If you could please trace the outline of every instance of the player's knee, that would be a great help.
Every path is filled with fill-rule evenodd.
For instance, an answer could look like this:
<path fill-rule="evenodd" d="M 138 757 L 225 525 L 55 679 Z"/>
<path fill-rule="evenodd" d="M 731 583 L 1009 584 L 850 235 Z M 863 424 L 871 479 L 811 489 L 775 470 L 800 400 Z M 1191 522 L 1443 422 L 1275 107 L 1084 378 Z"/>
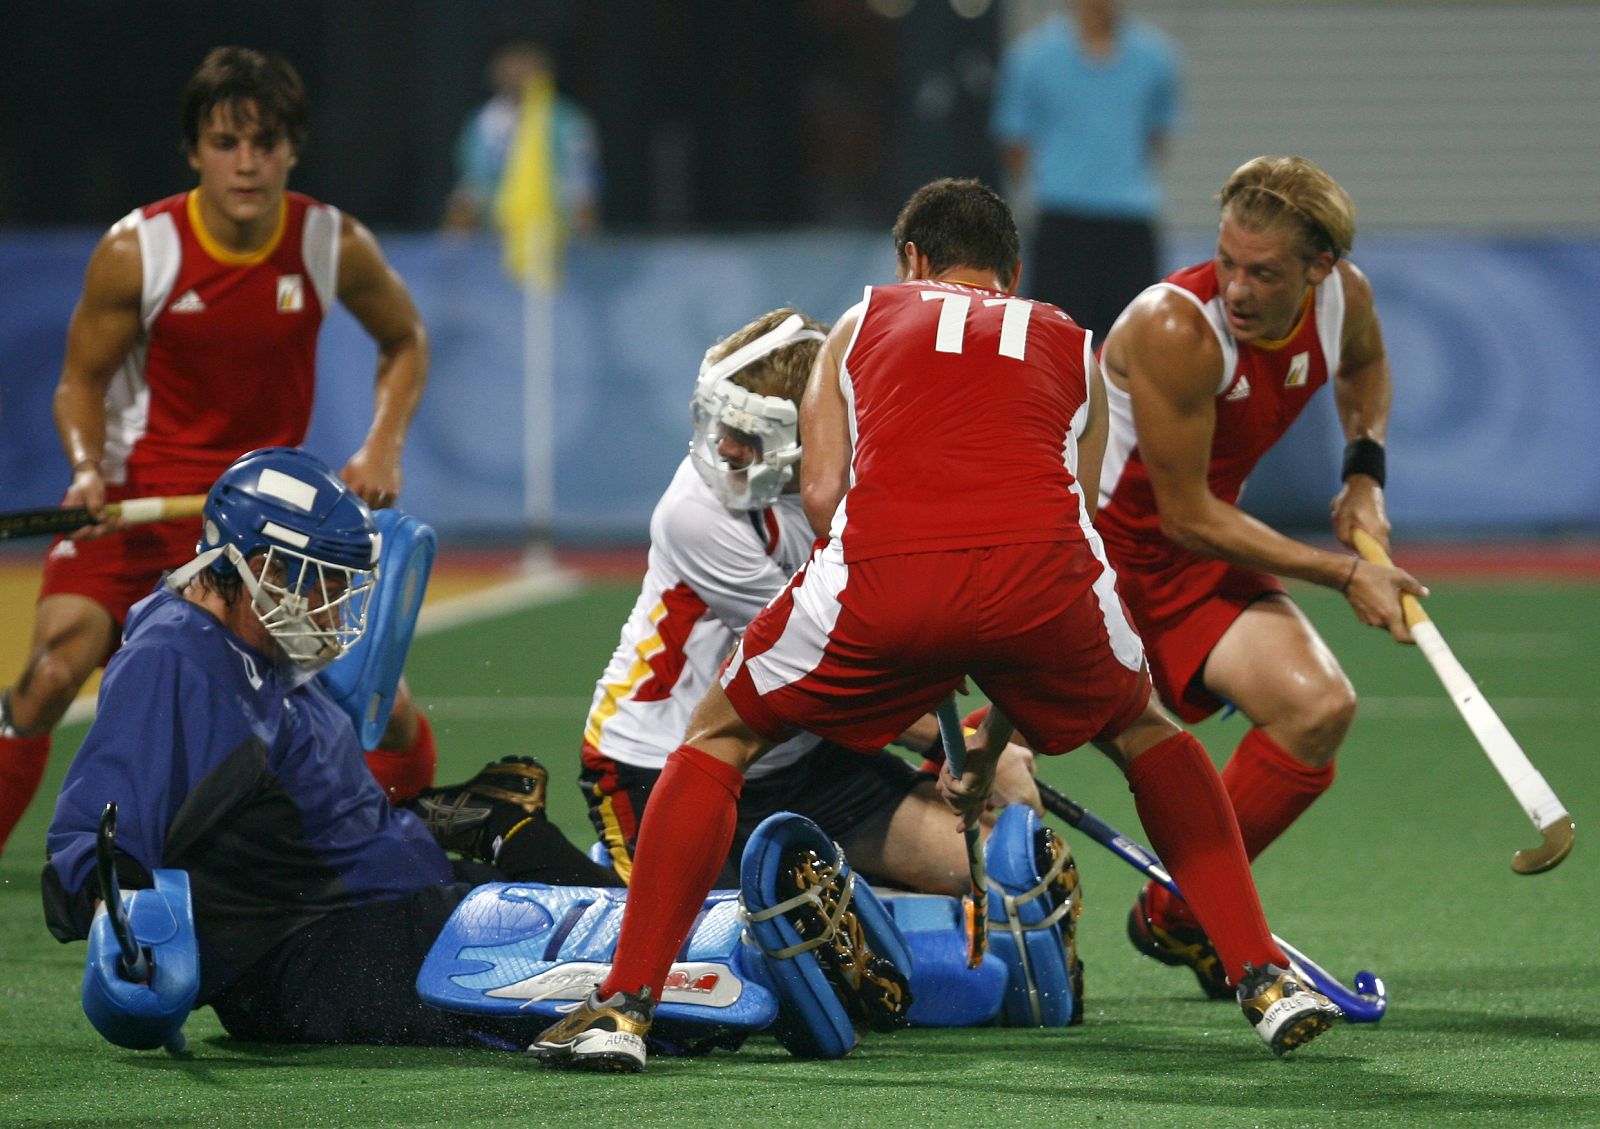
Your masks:
<path fill-rule="evenodd" d="M 35 657 L 18 683 L 9 691 L 9 721 L 18 732 L 30 736 L 53 728 L 67 709 L 87 678 L 88 673 L 49 649 Z"/>
<path fill-rule="evenodd" d="M 1297 709 L 1289 751 L 1299 759 L 1316 766 L 1325 763 L 1334 756 L 1353 723 L 1357 709 L 1357 700 L 1353 687 L 1341 673 L 1307 696 Z"/>
<path fill-rule="evenodd" d="M 418 715 L 414 704 L 408 695 L 397 698 L 378 747 L 383 750 L 390 751 L 410 749 L 416 742 L 419 731 Z"/>

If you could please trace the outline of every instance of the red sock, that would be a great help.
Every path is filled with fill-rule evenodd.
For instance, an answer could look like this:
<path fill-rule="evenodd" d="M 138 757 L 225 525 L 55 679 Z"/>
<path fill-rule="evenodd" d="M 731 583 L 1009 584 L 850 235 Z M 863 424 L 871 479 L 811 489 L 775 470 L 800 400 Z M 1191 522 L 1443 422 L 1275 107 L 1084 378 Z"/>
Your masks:
<path fill-rule="evenodd" d="M 1222 779 L 1234 809 L 1248 857 L 1253 860 L 1291 825 L 1333 783 L 1335 768 L 1333 761 L 1319 767 L 1307 765 L 1295 759 L 1260 728 L 1252 728 L 1246 734 L 1222 772 Z"/>
<path fill-rule="evenodd" d="M 1136 759 L 1126 773 L 1141 821 L 1156 851 L 1215 946 L 1231 982 L 1241 981 L 1244 963 L 1288 965 L 1288 960 L 1271 938 L 1229 801 L 1216 771 L 1199 742 L 1190 733 L 1178 733 L 1147 750 Z"/>
<path fill-rule="evenodd" d="M 413 799 L 424 789 L 433 785 L 436 767 L 436 745 L 431 725 L 424 714 L 417 711 L 417 735 L 410 745 L 403 749 L 393 750 L 377 749 L 366 752 L 365 759 L 370 772 L 384 790 L 393 806 Z"/>
<path fill-rule="evenodd" d="M 740 771 L 689 745 L 682 745 L 670 756 L 648 802 L 636 846 L 628 901 L 611 971 L 600 990 L 602 999 L 619 990 L 634 993 L 647 986 L 658 1002 L 668 972 L 727 857 L 737 822 L 736 804 L 744 781 Z"/>
<path fill-rule="evenodd" d="M 30 737 L 0 737 L 0 853 L 4 850 L 6 842 L 37 792 L 45 769 L 51 744 L 51 734 L 47 732 Z"/>

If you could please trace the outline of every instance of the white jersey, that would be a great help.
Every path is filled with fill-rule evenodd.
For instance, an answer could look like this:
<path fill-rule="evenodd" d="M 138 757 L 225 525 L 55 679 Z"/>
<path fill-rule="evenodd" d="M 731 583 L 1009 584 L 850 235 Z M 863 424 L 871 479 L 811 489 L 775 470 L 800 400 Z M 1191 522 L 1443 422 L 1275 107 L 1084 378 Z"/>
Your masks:
<path fill-rule="evenodd" d="M 658 770 L 683 741 L 691 714 L 753 617 L 784 588 L 790 576 L 809 559 L 814 537 L 797 494 L 785 494 L 769 509 L 747 513 L 726 510 L 686 457 L 653 512 L 647 572 L 642 589 L 611 658 L 595 690 L 584 733 L 584 745 L 619 763 Z M 752 767 L 753 778 L 793 762 L 821 740 L 805 733 L 773 749 Z"/>

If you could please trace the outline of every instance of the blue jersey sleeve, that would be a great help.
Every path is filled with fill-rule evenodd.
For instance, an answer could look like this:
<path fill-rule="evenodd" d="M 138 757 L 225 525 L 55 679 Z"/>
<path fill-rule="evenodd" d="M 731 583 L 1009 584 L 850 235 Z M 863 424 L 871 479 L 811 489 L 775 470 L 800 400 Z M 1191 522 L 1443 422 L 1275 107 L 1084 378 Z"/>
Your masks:
<path fill-rule="evenodd" d="M 118 652 L 107 667 L 94 722 L 64 782 L 46 842 L 51 864 L 66 892 L 76 892 L 92 877 L 97 827 L 107 801 L 118 803 L 117 848 L 149 871 L 163 865 L 167 828 L 197 780 L 253 735 L 240 711 L 226 709 L 231 697 L 195 659 L 167 646 L 135 645 Z"/>

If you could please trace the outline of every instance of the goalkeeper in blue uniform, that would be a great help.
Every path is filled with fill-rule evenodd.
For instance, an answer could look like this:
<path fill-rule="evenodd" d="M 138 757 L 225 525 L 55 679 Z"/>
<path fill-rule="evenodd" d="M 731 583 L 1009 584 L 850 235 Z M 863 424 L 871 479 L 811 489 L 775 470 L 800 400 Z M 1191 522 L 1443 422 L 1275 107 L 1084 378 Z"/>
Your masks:
<path fill-rule="evenodd" d="M 412 810 L 394 810 L 367 770 L 354 727 L 313 676 L 361 637 L 381 541 L 366 506 L 317 460 L 298 450 L 275 448 L 249 453 L 227 470 L 209 493 L 200 553 L 130 612 L 123 645 L 107 666 L 95 721 L 66 779 L 48 835 L 43 887 L 47 924 L 62 942 L 88 937 L 97 899 L 96 830 L 108 801 L 118 804 L 116 870 L 124 889 L 148 888 L 157 867 L 188 871 L 201 967 L 196 1006 L 211 1005 L 234 1037 L 265 1041 L 457 1045 L 527 1041 L 528 1024 L 456 1015 L 422 1004 L 413 989 L 417 970 L 452 910 L 476 882 L 505 880 L 616 886 L 613 873 L 588 861 L 543 815 L 546 773 L 531 759 L 508 758 L 459 788 L 430 790 Z M 445 846 L 481 861 L 451 860 Z"/>

